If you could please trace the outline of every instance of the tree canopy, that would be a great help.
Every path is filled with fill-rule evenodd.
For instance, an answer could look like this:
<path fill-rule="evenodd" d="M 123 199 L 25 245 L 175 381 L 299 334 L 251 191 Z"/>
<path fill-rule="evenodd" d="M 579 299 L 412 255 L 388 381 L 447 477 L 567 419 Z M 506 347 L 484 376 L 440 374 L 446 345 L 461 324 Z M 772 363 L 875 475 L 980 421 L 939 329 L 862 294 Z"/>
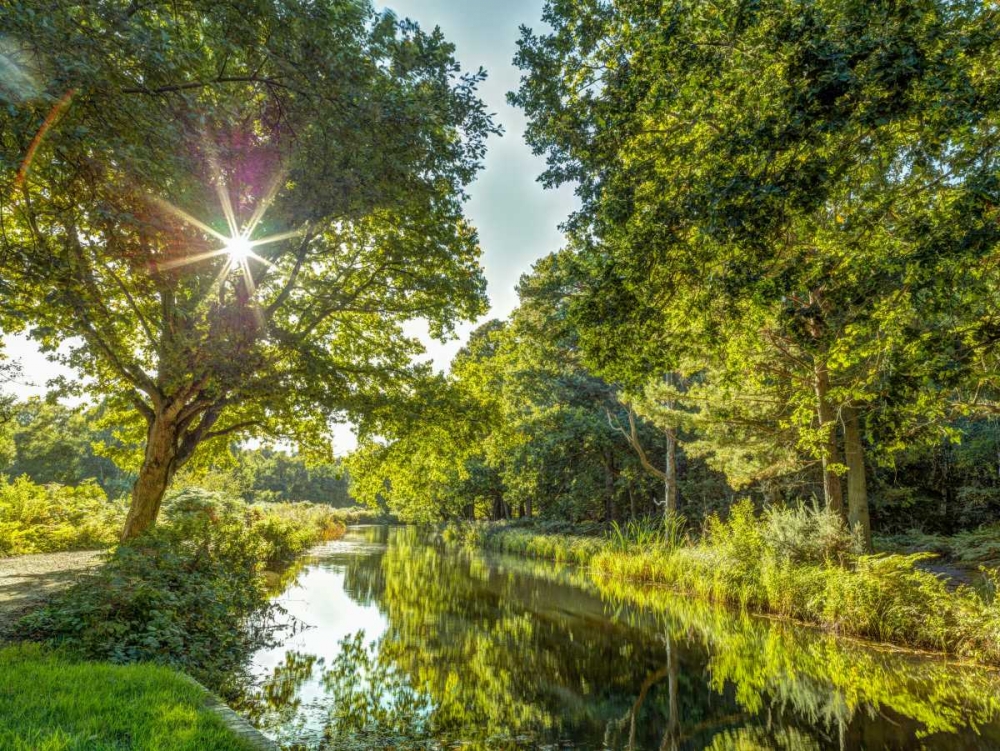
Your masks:
<path fill-rule="evenodd" d="M 464 189 L 480 167 L 487 136 L 498 131 L 475 92 L 484 72 L 461 73 L 450 45 L 437 30 L 429 33 L 359 0 L 86 4 L 72 6 L 25 0 L 0 8 L 5 60 L 14 72 L 0 88 L 0 201 L 0 270 L 6 290 L 2 324 L 6 331 L 26 330 L 43 348 L 77 370 L 83 380 L 63 386 L 111 397 L 123 416 L 122 438 L 145 443 L 125 536 L 135 535 L 155 520 L 164 488 L 203 442 L 254 435 L 294 439 L 307 448 L 322 449 L 332 418 L 357 417 L 404 389 L 416 371 L 410 359 L 421 347 L 400 328 L 407 320 L 426 319 L 433 334 L 444 337 L 456 320 L 480 314 L 485 300 L 477 236 L 462 215 Z"/>
<path fill-rule="evenodd" d="M 954 411 L 968 406 L 968 392 L 984 398 L 995 374 L 997 206 L 1000 195 L 998 139 L 997 8 L 977 2 L 868 3 L 851 0 L 784 2 L 577 3 L 557 1 L 546 3 L 547 34 L 523 31 L 517 61 L 525 74 L 513 98 L 529 115 L 528 142 L 548 159 L 545 184 L 575 182 L 583 205 L 569 222 L 569 239 L 588 281 L 574 308 L 582 344 L 596 371 L 638 386 L 674 370 L 701 383 L 694 391 L 662 391 L 660 402 L 681 403 L 719 419 L 701 420 L 702 441 L 731 452 L 734 433 L 745 438 L 738 467 L 773 468 L 768 445 L 797 446 L 803 461 L 820 460 L 826 502 L 841 509 L 840 475 L 847 471 L 850 520 L 867 528 L 864 442 L 886 455 L 922 439 L 940 440 Z"/>

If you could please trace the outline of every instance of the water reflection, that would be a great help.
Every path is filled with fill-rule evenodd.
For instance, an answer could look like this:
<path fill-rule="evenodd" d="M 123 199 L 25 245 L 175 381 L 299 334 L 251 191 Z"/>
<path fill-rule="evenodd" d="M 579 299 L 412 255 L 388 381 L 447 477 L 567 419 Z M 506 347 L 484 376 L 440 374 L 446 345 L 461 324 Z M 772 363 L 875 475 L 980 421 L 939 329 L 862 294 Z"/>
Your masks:
<path fill-rule="evenodd" d="M 281 648 L 259 652 L 252 668 L 259 682 L 248 690 L 239 709 L 289 749 L 438 749 L 661 749 L 1000 748 L 1000 685 L 991 671 L 951 667 L 941 662 L 875 650 L 786 625 L 731 614 L 655 591 L 590 582 L 585 573 L 531 562 L 449 552 L 427 542 L 412 528 L 361 528 L 307 562 L 280 600 L 290 615 L 314 627 L 297 632 Z"/>

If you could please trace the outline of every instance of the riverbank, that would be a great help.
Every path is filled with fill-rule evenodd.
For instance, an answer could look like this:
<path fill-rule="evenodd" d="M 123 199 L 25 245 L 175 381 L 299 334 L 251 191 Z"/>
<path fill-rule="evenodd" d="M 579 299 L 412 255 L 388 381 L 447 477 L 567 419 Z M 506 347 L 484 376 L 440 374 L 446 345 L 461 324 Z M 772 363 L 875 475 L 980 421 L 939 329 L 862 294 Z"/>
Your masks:
<path fill-rule="evenodd" d="M 917 567 L 933 553 L 860 555 L 846 530 L 839 530 L 823 513 L 802 509 L 757 516 L 748 503 L 735 506 L 728 520 L 710 519 L 702 536 L 652 534 L 649 528 L 603 537 L 539 532 L 525 526 L 477 524 L 450 525 L 441 532 L 446 542 L 496 551 L 585 565 L 595 582 L 624 582 L 660 586 L 708 601 L 809 624 L 842 634 L 885 643 L 933 651 L 985 664 L 1000 665 L 1000 604 L 997 597 L 997 573 L 986 573 L 983 587 L 960 586 L 950 589 L 942 579 Z"/>
<path fill-rule="evenodd" d="M 268 585 L 268 573 L 284 570 L 314 544 L 340 538 L 347 528 L 324 507 L 311 504 L 248 505 L 227 497 L 203 491 L 185 491 L 170 499 L 157 526 L 136 541 L 86 560 L 86 566 L 68 566 L 51 592 L 41 601 L 29 598 L 16 607 L 4 628 L 4 636 L 19 643 L 0 651 L 0 716 L 16 718 L 0 736 L 0 748 L 27 749 L 97 748 L 168 749 L 256 749 L 268 747 L 265 739 L 236 717 L 192 678 L 225 696 L 251 653 L 272 638 L 275 608 Z M 0 568 L 31 569 L 31 559 L 0 559 Z M 86 554 L 63 553 L 35 559 L 77 558 Z"/>
<path fill-rule="evenodd" d="M 213 696 L 182 674 L 156 665 L 118 665 L 81 661 L 33 644 L 0 648 L 0 714 L 5 720 L 0 726 L 0 748 L 16 751 L 35 751 L 39 749 L 155 749 L 159 751 L 257 751 L 269 747 L 263 737 L 243 732 L 221 713 Z"/>

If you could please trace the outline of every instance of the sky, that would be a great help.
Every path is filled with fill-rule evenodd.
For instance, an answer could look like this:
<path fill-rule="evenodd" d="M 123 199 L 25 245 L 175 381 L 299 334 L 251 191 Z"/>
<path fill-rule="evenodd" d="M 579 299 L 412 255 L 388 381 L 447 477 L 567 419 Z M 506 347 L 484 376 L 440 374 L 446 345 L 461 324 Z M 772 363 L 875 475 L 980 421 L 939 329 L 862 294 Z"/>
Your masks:
<path fill-rule="evenodd" d="M 465 70 L 486 69 L 488 76 L 479 93 L 504 130 L 504 136 L 490 138 L 484 169 L 470 190 L 465 212 L 479 232 L 491 311 L 480 321 L 458 327 L 459 339 L 441 345 L 423 336 L 428 356 L 440 368 L 445 368 L 476 324 L 493 317 L 506 317 L 517 304 L 516 283 L 534 261 L 562 247 L 562 236 L 558 226 L 577 205 L 571 187 L 544 191 L 536 179 L 544 168 L 544 159 L 533 155 L 523 139 L 525 120 L 521 111 L 506 104 L 506 93 L 518 87 L 520 72 L 512 64 L 521 24 L 538 29 L 541 25 L 542 0 L 393 0 L 378 7 L 389 7 L 401 18 L 411 18 L 427 31 L 438 25 L 456 48 L 456 56 Z M 47 361 L 27 338 L 7 336 L 5 342 L 6 355 L 20 360 L 25 375 L 13 389 L 22 397 L 43 393 L 45 381 L 66 371 Z M 354 443 L 347 430 L 337 430 L 336 441 L 338 455 Z M 413 326 L 413 333 L 420 335 L 421 326 Z"/>

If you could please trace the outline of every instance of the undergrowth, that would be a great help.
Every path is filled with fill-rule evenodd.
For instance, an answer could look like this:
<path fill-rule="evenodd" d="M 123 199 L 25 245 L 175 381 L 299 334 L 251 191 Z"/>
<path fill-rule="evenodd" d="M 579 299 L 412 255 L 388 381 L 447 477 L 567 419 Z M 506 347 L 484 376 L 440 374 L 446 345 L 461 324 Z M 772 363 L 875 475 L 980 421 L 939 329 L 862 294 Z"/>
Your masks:
<path fill-rule="evenodd" d="M 344 527 L 323 508 L 297 504 L 281 504 L 260 508 L 207 491 L 187 490 L 172 496 L 164 506 L 161 523 L 145 534 L 108 554 L 105 563 L 87 574 L 40 609 L 22 618 L 15 635 L 59 646 L 80 657 L 120 663 L 155 662 L 180 668 L 220 691 L 252 650 L 271 641 L 274 611 L 263 575 L 265 568 L 287 560 L 318 541 L 340 535 Z"/>

